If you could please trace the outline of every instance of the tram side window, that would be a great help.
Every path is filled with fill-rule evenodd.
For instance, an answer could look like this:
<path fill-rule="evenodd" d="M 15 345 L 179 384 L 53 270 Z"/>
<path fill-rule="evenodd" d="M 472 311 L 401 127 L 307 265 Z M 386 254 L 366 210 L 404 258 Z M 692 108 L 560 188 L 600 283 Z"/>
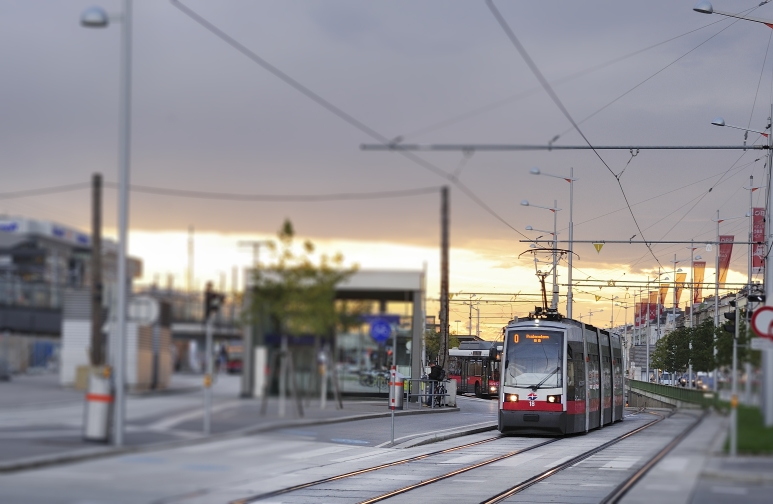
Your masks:
<path fill-rule="evenodd" d="M 584 355 L 578 352 L 576 360 L 577 365 L 574 366 L 575 378 L 575 383 L 579 385 L 575 388 L 575 400 L 585 400 L 585 387 L 584 366 L 585 364 L 584 359 Z"/>
<path fill-rule="evenodd" d="M 610 371 L 611 368 L 610 359 L 609 357 L 603 357 L 604 362 L 603 373 L 604 382 L 606 390 L 612 390 L 612 379 Z"/>
<path fill-rule="evenodd" d="M 567 386 L 570 387 L 574 387 L 575 385 L 575 369 L 574 362 L 568 359 L 567 364 Z"/>

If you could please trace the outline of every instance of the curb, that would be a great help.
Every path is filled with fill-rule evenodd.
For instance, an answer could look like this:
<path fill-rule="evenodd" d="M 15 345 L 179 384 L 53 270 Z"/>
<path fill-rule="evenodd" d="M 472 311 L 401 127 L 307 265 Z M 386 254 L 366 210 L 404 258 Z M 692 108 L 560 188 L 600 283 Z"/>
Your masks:
<path fill-rule="evenodd" d="M 495 430 L 497 429 L 497 424 L 492 424 L 492 425 L 448 433 L 443 435 L 431 435 L 425 436 L 394 445 L 388 448 L 397 448 L 402 449 L 416 447 L 447 440 L 474 434 Z"/>
<path fill-rule="evenodd" d="M 0 474 L 9 473 L 61 464 L 77 462 L 124 454 L 150 452 L 220 441 L 267 432 L 284 428 L 331 424 L 362 420 L 390 417 L 392 412 L 372 413 L 325 419 L 314 419 L 277 422 L 257 427 L 251 426 L 199 438 L 168 441 L 144 445 L 117 448 L 104 446 L 83 449 L 52 455 L 35 456 L 8 462 L 0 463 Z M 460 412 L 458 407 L 443 407 L 445 408 L 395 411 L 395 416 L 408 416 L 422 414 L 447 413 Z"/>

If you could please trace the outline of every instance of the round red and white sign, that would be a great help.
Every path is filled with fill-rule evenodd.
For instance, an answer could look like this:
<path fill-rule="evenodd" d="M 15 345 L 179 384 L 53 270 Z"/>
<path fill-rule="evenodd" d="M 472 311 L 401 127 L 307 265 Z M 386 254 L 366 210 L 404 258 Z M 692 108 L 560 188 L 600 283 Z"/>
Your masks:
<path fill-rule="evenodd" d="M 773 306 L 761 306 L 755 310 L 751 320 L 751 325 L 753 330 L 758 336 L 773 339 Z"/>

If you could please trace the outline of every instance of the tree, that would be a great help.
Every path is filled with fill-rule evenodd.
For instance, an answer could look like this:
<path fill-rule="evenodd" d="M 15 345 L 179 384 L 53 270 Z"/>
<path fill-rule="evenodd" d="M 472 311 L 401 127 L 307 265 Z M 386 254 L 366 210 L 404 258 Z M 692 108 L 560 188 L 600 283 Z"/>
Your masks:
<path fill-rule="evenodd" d="M 312 260 L 315 247 L 308 239 L 303 245 L 303 253 L 299 254 L 293 251 L 294 229 L 290 220 L 286 220 L 278 234 L 278 245 L 272 243 L 272 248 L 278 255 L 276 264 L 256 269 L 253 276 L 252 300 L 249 316 L 268 330 L 283 335 L 314 335 L 320 337 L 331 337 L 337 327 L 344 327 L 359 323 L 359 316 L 362 312 L 360 305 L 351 307 L 348 303 L 335 304 L 335 289 L 338 284 L 356 272 L 357 267 L 347 268 L 343 266 L 343 256 L 339 253 L 332 257 L 321 255 L 316 265 Z"/>
<path fill-rule="evenodd" d="M 437 331 L 427 330 L 424 336 L 425 346 L 427 358 L 429 362 L 434 362 L 438 360 L 438 355 L 441 347 L 440 342 L 441 333 Z M 455 335 L 451 334 L 449 337 L 449 343 L 448 348 L 459 347 L 459 338 Z"/>
<path fill-rule="evenodd" d="M 685 370 L 689 363 L 690 353 L 689 349 L 690 333 L 690 329 L 684 328 L 680 328 L 669 333 L 658 342 L 654 351 L 651 356 L 651 364 L 654 368 L 673 372 Z"/>
<path fill-rule="evenodd" d="M 715 328 L 712 320 L 706 320 L 691 330 L 691 336 L 692 348 L 691 359 L 694 371 L 703 371 L 708 372 L 715 368 L 714 350 L 715 336 Z"/>

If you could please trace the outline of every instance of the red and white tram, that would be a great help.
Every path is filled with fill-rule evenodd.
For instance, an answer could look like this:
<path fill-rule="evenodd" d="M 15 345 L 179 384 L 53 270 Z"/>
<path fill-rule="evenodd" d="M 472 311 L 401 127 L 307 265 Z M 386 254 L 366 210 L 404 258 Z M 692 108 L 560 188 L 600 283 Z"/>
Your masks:
<path fill-rule="evenodd" d="M 484 341 L 461 342 L 460 347 L 454 347 L 449 350 L 450 359 L 448 369 L 448 379 L 457 381 L 457 392 L 466 393 L 474 392 L 477 397 L 497 397 L 499 389 L 502 345 L 498 342 Z"/>
<path fill-rule="evenodd" d="M 566 434 L 583 432 L 622 420 L 624 404 L 621 343 L 620 336 L 581 322 L 556 316 L 551 319 L 534 317 L 509 324 L 505 329 L 502 376 L 499 398 L 498 428 L 500 432 L 532 434 Z"/>

